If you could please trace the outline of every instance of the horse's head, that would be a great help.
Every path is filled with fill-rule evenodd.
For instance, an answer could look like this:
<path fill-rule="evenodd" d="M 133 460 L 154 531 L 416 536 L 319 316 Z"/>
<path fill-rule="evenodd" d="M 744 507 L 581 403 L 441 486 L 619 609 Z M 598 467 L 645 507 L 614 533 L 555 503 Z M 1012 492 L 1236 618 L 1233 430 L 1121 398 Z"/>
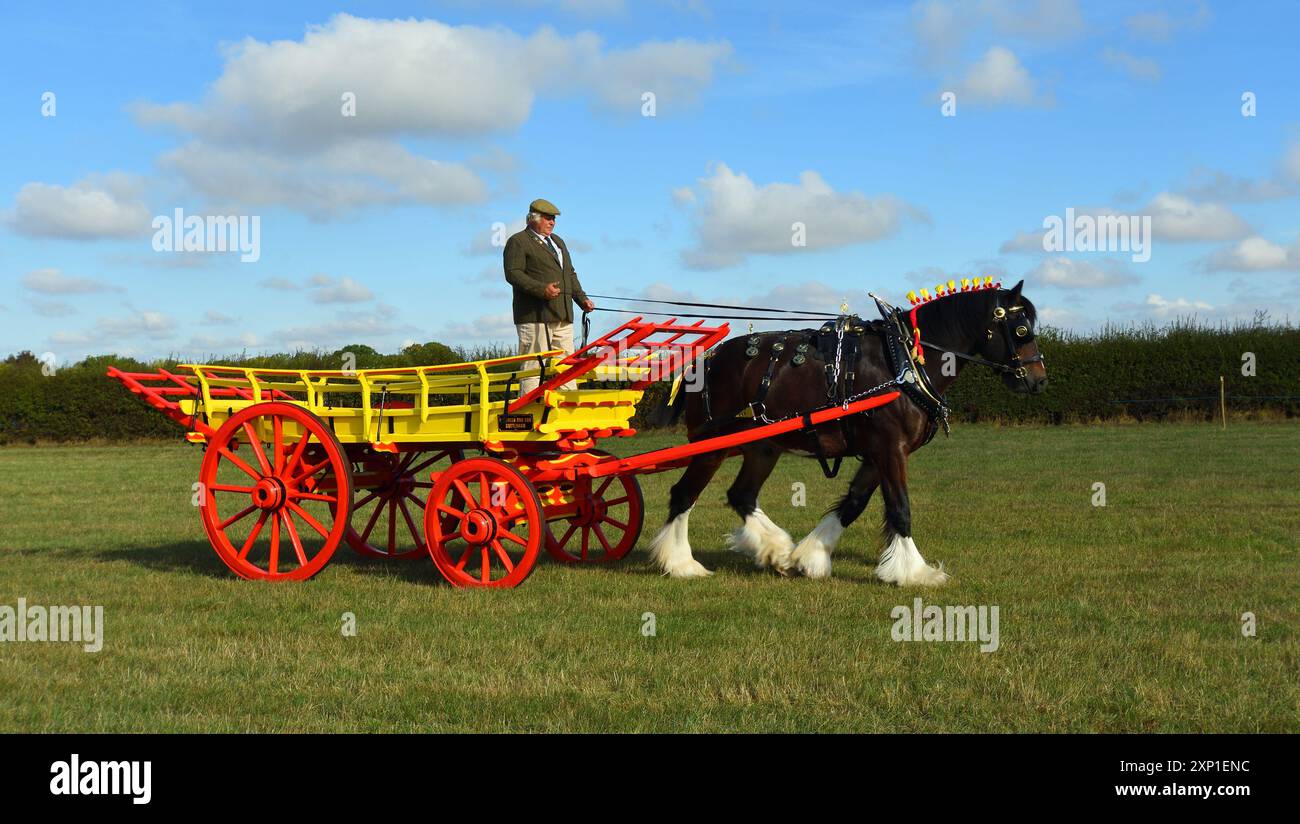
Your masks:
<path fill-rule="evenodd" d="M 987 360 L 1005 367 L 1001 375 L 1008 388 L 1015 392 L 1038 394 L 1046 388 L 1048 381 L 1044 363 L 1035 341 L 1036 309 L 1030 301 L 1022 296 L 1023 279 L 1009 290 L 1001 289 L 994 291 L 988 313 L 984 338 L 978 345 L 977 353 Z"/>

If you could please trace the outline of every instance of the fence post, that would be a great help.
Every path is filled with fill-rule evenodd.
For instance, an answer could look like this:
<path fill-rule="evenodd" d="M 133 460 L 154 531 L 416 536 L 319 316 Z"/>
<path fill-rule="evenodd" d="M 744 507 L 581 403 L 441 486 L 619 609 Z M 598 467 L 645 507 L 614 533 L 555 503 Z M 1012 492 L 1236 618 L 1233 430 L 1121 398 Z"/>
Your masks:
<path fill-rule="evenodd" d="M 1226 404 L 1225 381 L 1224 376 L 1220 375 L 1220 400 L 1221 404 L 1222 426 L 1223 430 L 1226 431 Z"/>

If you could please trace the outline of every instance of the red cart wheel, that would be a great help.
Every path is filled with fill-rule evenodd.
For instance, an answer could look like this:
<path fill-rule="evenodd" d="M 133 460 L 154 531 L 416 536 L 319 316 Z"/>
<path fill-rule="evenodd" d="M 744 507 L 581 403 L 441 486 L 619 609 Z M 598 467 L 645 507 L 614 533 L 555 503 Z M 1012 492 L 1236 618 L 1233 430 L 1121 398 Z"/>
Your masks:
<path fill-rule="evenodd" d="M 368 557 L 399 559 L 416 558 L 428 553 L 422 529 L 425 504 L 433 484 L 428 479 L 428 468 L 447 458 L 453 463 L 464 459 L 461 449 L 446 449 L 435 453 L 409 452 L 402 455 L 379 453 L 362 460 L 360 470 L 365 476 L 378 475 L 377 479 L 365 485 L 366 493 L 352 505 L 353 521 L 345 535 L 348 544 L 359 554 Z M 446 530 L 456 528 L 447 523 Z"/>
<path fill-rule="evenodd" d="M 475 457 L 455 463 L 436 476 L 425 514 L 425 527 L 431 556 L 439 571 L 456 587 L 515 587 L 526 579 L 535 565 L 541 547 L 545 524 L 540 501 L 532 485 L 517 469 L 498 459 L 490 457 Z"/>
<path fill-rule="evenodd" d="M 579 478 L 575 488 L 578 510 L 576 514 L 547 525 L 546 548 L 551 558 L 566 563 L 608 563 L 624 558 L 636 544 L 643 526 L 644 507 L 641 489 L 635 475 Z"/>
<path fill-rule="evenodd" d="M 248 407 L 231 416 L 207 445 L 200 470 L 203 498 L 202 519 L 213 548 L 232 571 L 244 578 L 258 580 L 304 580 L 318 573 L 329 560 L 347 530 L 352 494 L 350 465 L 341 446 L 320 418 L 300 406 L 282 402 L 265 402 Z M 245 461 L 235 452 L 240 445 L 248 445 Z"/>

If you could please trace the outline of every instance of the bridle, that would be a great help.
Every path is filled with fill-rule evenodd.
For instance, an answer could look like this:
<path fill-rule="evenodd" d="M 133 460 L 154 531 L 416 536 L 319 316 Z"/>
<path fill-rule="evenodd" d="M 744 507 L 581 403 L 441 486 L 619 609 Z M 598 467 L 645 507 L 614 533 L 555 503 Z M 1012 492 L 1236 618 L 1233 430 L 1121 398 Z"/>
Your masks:
<path fill-rule="evenodd" d="M 1026 315 L 1024 305 L 1015 305 L 1008 308 L 1001 305 L 1001 294 L 995 297 L 995 305 L 991 315 L 989 327 L 986 331 L 987 340 L 993 340 L 995 327 L 1000 333 L 1009 356 L 1008 363 L 999 363 L 943 347 L 924 340 L 918 340 L 922 346 L 938 351 L 950 353 L 959 358 L 988 367 L 998 372 L 1011 375 L 1020 380 L 1028 387 L 1028 364 L 1045 362 L 1042 353 L 1037 353 L 1024 359 L 1020 356 L 1018 348 L 1035 340 L 1033 324 Z M 914 310 L 912 322 L 916 330 Z"/>

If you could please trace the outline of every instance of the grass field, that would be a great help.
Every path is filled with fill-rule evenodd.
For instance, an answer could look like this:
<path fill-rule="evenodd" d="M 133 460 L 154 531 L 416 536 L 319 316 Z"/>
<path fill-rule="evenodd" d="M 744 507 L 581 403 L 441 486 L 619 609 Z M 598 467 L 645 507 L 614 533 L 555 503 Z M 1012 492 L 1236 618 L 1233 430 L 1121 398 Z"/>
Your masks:
<path fill-rule="evenodd" d="M 235 579 L 211 552 L 190 499 L 201 453 L 185 444 L 23 447 L 0 450 L 0 604 L 102 604 L 106 623 L 103 651 L 88 654 L 72 643 L 0 643 L 0 731 L 1300 731 L 1300 484 L 1300 425 L 1251 423 L 1231 426 L 1180 425 L 1032 428 L 960 427 L 914 456 L 910 474 L 916 542 L 929 561 L 943 561 L 955 580 L 939 590 L 900 590 L 873 581 L 881 505 L 878 497 L 841 542 L 830 581 L 786 580 L 753 569 L 725 548 L 723 535 L 738 523 L 723 498 L 738 461 L 726 466 L 691 516 L 692 544 L 713 578 L 689 581 L 663 579 L 648 567 L 643 550 L 665 515 L 667 490 L 679 473 L 645 477 L 646 528 L 636 554 L 618 567 L 573 569 L 547 562 L 514 591 L 458 591 L 441 582 L 429 561 L 363 561 L 343 546 L 323 574 L 304 584 L 266 585 Z M 926 604 L 999 606 L 1000 649 L 982 654 L 975 643 L 901 643 L 891 640 L 891 610 L 920 596 Z M 854 464 L 836 481 L 823 480 L 814 460 L 786 457 L 760 503 L 798 541 L 842 491 Z M 620 445 L 625 453 L 668 445 L 680 436 L 653 433 Z M 807 507 L 789 505 L 794 481 L 807 482 Z M 357 615 L 357 637 L 339 632 L 344 611 Z M 1241 615 L 1256 615 L 1257 637 L 1243 637 Z M 1094 482 L 1106 484 L 1106 507 L 1092 506 Z M 644 612 L 655 612 L 656 636 L 641 635 Z"/>

